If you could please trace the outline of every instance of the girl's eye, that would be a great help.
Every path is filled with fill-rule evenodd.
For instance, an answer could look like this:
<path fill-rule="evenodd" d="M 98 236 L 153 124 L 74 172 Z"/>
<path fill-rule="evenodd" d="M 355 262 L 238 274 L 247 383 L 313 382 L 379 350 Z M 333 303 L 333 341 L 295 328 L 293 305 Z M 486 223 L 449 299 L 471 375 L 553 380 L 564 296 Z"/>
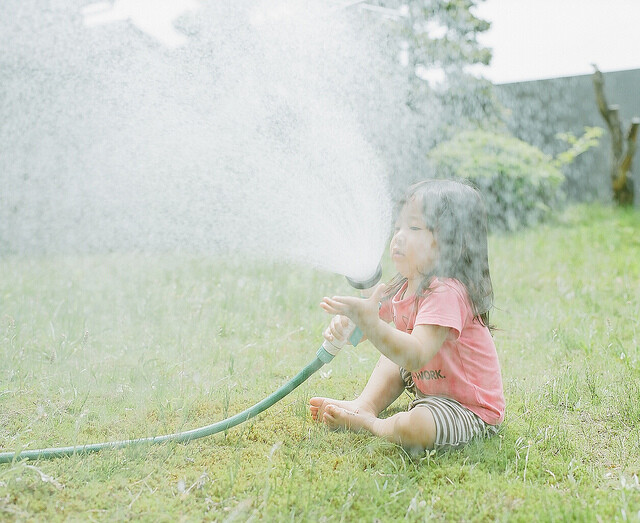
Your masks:
<path fill-rule="evenodd" d="M 422 230 L 422 228 L 417 226 L 413 226 L 409 228 L 412 229 L 410 230 L 417 231 Z"/>

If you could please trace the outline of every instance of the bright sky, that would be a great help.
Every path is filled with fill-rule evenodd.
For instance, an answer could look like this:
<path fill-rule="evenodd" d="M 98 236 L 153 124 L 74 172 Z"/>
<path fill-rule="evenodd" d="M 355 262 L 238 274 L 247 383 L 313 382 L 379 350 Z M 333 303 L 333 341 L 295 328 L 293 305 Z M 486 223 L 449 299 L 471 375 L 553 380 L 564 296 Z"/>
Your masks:
<path fill-rule="evenodd" d="M 640 43 L 637 38 L 640 25 L 640 0 L 486 0 L 475 10 L 478 16 L 492 22 L 492 28 L 480 39 L 483 44 L 492 48 L 494 52 L 491 66 L 483 71 L 483 75 L 495 83 L 504 83 L 593 73 L 592 63 L 596 63 L 601 71 L 611 71 L 640 68 Z"/>

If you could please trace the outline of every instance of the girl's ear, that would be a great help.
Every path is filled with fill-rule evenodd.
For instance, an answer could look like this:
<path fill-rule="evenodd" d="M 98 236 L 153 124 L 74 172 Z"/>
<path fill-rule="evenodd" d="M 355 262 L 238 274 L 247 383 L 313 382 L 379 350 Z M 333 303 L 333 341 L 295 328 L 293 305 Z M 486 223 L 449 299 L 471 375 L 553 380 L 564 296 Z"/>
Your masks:
<path fill-rule="evenodd" d="M 435 232 L 436 231 L 432 231 L 432 242 L 430 246 L 429 247 L 435 254 L 436 256 L 436 260 L 439 255 L 439 244 L 437 236 Z"/>

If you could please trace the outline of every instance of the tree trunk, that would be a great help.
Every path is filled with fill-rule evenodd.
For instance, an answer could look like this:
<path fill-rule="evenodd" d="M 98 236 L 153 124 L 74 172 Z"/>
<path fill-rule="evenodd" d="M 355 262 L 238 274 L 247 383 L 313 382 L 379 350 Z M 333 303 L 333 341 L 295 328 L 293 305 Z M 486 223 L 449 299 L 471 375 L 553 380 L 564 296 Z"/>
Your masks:
<path fill-rule="evenodd" d="M 634 197 L 634 185 L 630 175 L 633 157 L 637 147 L 636 143 L 640 118 L 636 117 L 633 118 L 625 140 L 620 119 L 618 105 L 607 105 L 604 93 L 604 79 L 602 74 L 594 63 L 594 71 L 593 80 L 598 108 L 608 127 L 612 138 L 612 153 L 610 174 L 614 200 L 620 205 L 633 205 Z"/>

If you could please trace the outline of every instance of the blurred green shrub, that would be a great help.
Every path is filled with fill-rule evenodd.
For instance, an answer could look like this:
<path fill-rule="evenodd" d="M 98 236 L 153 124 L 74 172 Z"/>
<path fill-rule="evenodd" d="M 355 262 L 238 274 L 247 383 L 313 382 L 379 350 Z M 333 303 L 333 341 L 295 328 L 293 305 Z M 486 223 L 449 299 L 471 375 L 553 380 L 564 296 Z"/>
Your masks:
<path fill-rule="evenodd" d="M 487 207 L 490 230 L 513 230 L 541 222 L 565 200 L 560 186 L 565 178 L 554 159 L 537 148 L 510 135 L 479 130 L 461 132 L 449 141 L 441 143 L 429 152 L 428 156 L 434 167 L 438 177 L 469 180 L 481 190 Z"/>

